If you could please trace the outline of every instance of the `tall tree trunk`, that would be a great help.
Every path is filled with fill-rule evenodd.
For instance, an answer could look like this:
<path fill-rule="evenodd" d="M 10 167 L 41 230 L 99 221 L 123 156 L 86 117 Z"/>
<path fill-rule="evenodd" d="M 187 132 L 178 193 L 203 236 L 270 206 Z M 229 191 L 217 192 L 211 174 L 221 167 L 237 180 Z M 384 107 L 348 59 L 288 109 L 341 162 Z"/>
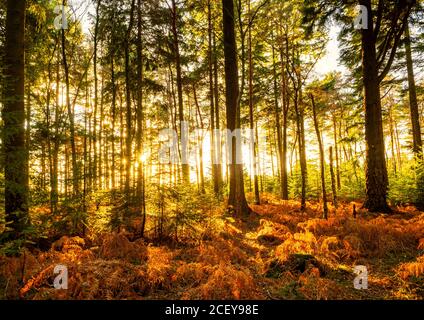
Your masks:
<path fill-rule="evenodd" d="M 53 53 L 48 65 L 47 89 L 46 106 L 46 117 L 47 139 L 47 147 L 49 171 L 50 193 L 49 201 L 50 203 L 50 209 L 52 214 L 54 214 L 54 210 L 52 198 L 53 178 L 53 159 L 52 155 L 53 155 L 52 143 L 51 120 L 51 108 L 50 110 L 52 91 L 51 87 L 52 79 L 52 61 L 53 61 L 57 46 L 57 42 L 56 44 Z"/>
<path fill-rule="evenodd" d="M 393 124 L 392 105 L 389 105 L 388 115 L 389 119 L 389 129 L 390 135 L 391 149 L 393 168 L 393 174 L 396 175 L 397 173 L 397 161 L 395 143 L 394 128 Z"/>
<path fill-rule="evenodd" d="M 98 161 L 98 185 L 102 190 L 104 181 L 103 154 L 104 145 L 103 143 L 104 137 L 103 133 L 104 121 L 104 113 L 103 96 L 104 78 L 102 77 L 100 92 L 101 92 L 100 107 L 100 114 L 99 125 L 100 129 L 98 132 L 98 136 L 97 138 L 100 143 L 99 142 Z"/>
<path fill-rule="evenodd" d="M 302 186 L 302 190 L 301 209 L 304 210 L 306 209 L 306 196 L 308 181 L 307 169 L 306 148 L 304 121 L 304 109 L 302 96 L 303 94 L 301 89 L 299 91 L 299 107 L 298 105 L 299 113 L 300 131 L 299 135 L 300 157 L 301 174 Z M 301 88 L 300 82 L 299 80 L 299 88 Z"/>
<path fill-rule="evenodd" d="M 331 182 L 332 192 L 333 200 L 333 204 L 336 209 L 338 207 L 337 194 L 336 180 L 334 170 L 333 150 L 333 149 L 331 146 L 329 149 L 329 159 Z"/>
<path fill-rule="evenodd" d="M 98 189 L 97 188 L 97 123 L 98 101 L 98 86 L 97 63 L 97 59 L 98 55 L 97 51 L 98 45 L 99 19 L 100 20 L 99 14 L 99 10 L 101 2 L 101 0 L 97 0 L 96 13 L 96 19 L 94 33 L 94 47 L 93 64 L 94 86 L 94 99 L 93 122 L 93 143 L 94 157 L 93 172 L 94 190 Z"/>
<path fill-rule="evenodd" d="M 337 120 L 335 115 L 332 116 L 333 124 L 333 131 L 334 143 L 335 153 L 336 167 L 336 171 L 337 189 L 340 190 L 341 188 L 341 181 L 339 159 L 339 146 L 337 136 Z"/>
<path fill-rule="evenodd" d="M 64 173 L 64 183 L 63 181 L 64 186 L 64 190 L 65 194 L 64 193 L 65 201 L 68 200 L 69 196 L 69 151 L 68 142 L 66 142 L 65 145 L 65 154 Z"/>
<path fill-rule="evenodd" d="M 131 90 L 130 67 L 130 45 L 131 33 L 133 25 L 134 20 L 135 0 L 132 0 L 130 12 L 130 19 L 127 31 L 125 42 L 125 77 L 126 99 L 126 122 L 125 157 L 125 185 L 124 189 L 127 199 L 127 203 L 130 203 L 130 185 L 131 169 L 132 149 L 131 145 L 132 137 L 132 118 L 131 95 Z"/>
<path fill-rule="evenodd" d="M 56 96 L 54 116 L 54 141 L 53 145 L 52 166 L 53 170 L 52 171 L 51 194 L 53 213 L 54 215 L 57 211 L 57 207 L 59 196 L 59 183 L 58 179 L 59 175 L 59 150 L 60 146 L 59 133 L 59 128 L 60 124 L 59 119 L 60 93 L 60 50 L 58 50 L 57 53 L 56 79 Z M 57 40 L 59 43 L 59 35 Z"/>
<path fill-rule="evenodd" d="M 304 116 L 303 96 L 302 87 L 303 85 L 301 76 L 297 70 L 300 66 L 298 65 L 298 61 L 300 61 L 300 54 L 298 50 L 292 52 L 291 57 L 292 57 L 291 68 L 291 72 L 287 67 L 288 74 L 292 80 L 294 93 L 293 94 L 294 108 L 296 117 L 296 121 L 297 137 L 299 145 L 299 157 L 301 176 L 301 211 L 304 211 L 306 208 L 306 200 L 307 178 L 307 165 L 306 154 L 305 139 Z M 289 47 L 288 38 L 286 35 L 285 40 L 285 45 L 286 57 L 289 58 Z"/>
<path fill-rule="evenodd" d="M 289 102 L 289 98 L 287 92 L 287 80 L 286 73 L 285 69 L 283 48 L 281 48 L 280 53 L 280 60 L 282 77 L 281 80 L 281 102 L 283 115 L 282 132 L 282 145 L 280 169 L 281 171 L 281 194 L 283 200 L 288 200 L 289 195 L 288 190 L 288 183 L 287 160 L 287 152 L 288 148 L 287 143 L 287 134 L 288 118 Z"/>
<path fill-rule="evenodd" d="M 100 101 L 100 115 L 102 120 L 101 122 L 100 131 L 105 131 L 103 136 L 103 142 L 99 143 L 102 146 L 99 151 L 103 154 L 103 161 L 99 163 L 99 167 L 103 167 L 102 171 L 104 174 L 102 189 L 108 189 L 109 185 L 109 167 L 108 144 L 108 134 L 107 129 L 106 131 L 104 127 L 105 113 L 105 106 L 104 101 L 105 97 L 104 90 L 104 82 L 106 78 L 102 77 L 101 82 L 101 86 L 100 90 L 101 94 Z M 101 158 L 99 156 L 99 161 Z"/>
<path fill-rule="evenodd" d="M 119 117 L 120 135 L 119 133 L 120 141 L 119 139 L 120 149 L 120 172 L 119 170 L 120 176 L 119 174 L 120 180 L 120 190 L 124 192 L 125 182 L 125 173 L 124 175 L 125 168 L 125 164 L 124 157 L 125 159 L 124 140 L 124 119 L 123 97 L 120 93 Z"/>
<path fill-rule="evenodd" d="M 193 86 L 193 92 L 196 109 L 198 117 L 200 122 L 200 126 L 201 132 L 198 143 L 199 145 L 199 169 L 200 187 L 200 191 L 203 195 L 205 192 L 204 174 L 203 155 L 203 135 L 204 125 L 202 116 L 199 103 L 198 103 L 196 87 L 194 83 Z"/>
<path fill-rule="evenodd" d="M 365 110 L 365 123 L 366 153 L 366 197 L 364 207 L 372 212 L 390 212 L 391 210 L 387 204 L 388 178 L 385 156 L 384 138 L 383 133 L 380 88 L 376 48 L 376 39 L 374 32 L 371 5 L 371 0 L 361 0 L 360 2 L 367 7 L 369 24 L 367 29 L 362 29 L 362 60 Z"/>
<path fill-rule="evenodd" d="M 219 195 L 220 189 L 218 178 L 218 171 L 217 162 L 218 162 L 216 149 L 215 120 L 215 112 L 214 89 L 213 66 L 213 60 L 212 33 L 213 31 L 211 10 L 211 0 L 208 0 L 207 6 L 208 10 L 208 62 L 209 84 L 209 89 L 210 111 L 210 124 L 211 156 L 211 166 L 212 172 L 213 188 L 215 195 Z"/>
<path fill-rule="evenodd" d="M 137 130 L 136 139 L 138 160 L 136 193 L 137 205 L 139 212 L 142 217 L 142 223 L 140 232 L 140 236 L 143 237 L 144 233 L 146 218 L 145 196 L 145 192 L 144 188 L 145 184 L 144 169 L 143 148 L 143 138 L 144 140 L 143 132 L 144 120 L 142 83 L 143 77 L 143 64 L 142 41 L 142 29 L 141 0 L 137 0 Z"/>
<path fill-rule="evenodd" d="M 417 193 L 415 199 L 415 203 L 418 209 L 424 210 L 424 165 L 423 150 L 420 121 L 420 114 L 418 105 L 416 88 L 412 53 L 409 26 L 407 22 L 405 33 L 405 41 L 406 59 L 408 75 L 408 84 L 409 98 L 410 112 L 413 140 L 413 152 L 418 161 L 417 165 L 418 167 L 416 185 Z"/>
<path fill-rule="evenodd" d="M 88 141 L 87 136 L 89 133 L 88 128 L 89 114 L 88 116 L 89 104 L 89 99 L 88 101 L 89 92 L 88 94 L 89 89 L 87 85 L 86 89 L 85 98 L 84 121 L 84 131 L 85 133 L 83 137 L 83 171 L 82 169 L 83 175 L 83 197 L 82 202 L 83 200 L 82 208 L 83 212 L 86 212 L 87 188 L 87 180 L 88 172 L 87 172 L 89 168 L 88 165 Z M 87 75 L 86 80 L 88 83 L 87 79 Z"/>
<path fill-rule="evenodd" d="M 219 131 L 220 129 L 220 115 L 219 90 L 218 67 L 218 55 L 216 45 L 216 35 L 214 31 L 212 40 L 213 42 L 213 62 L 214 84 L 214 101 L 215 121 L 214 128 L 216 133 L 215 140 L 215 151 L 217 162 L 215 169 L 215 173 L 217 182 L 219 188 L 218 192 L 220 197 L 222 190 L 222 186 L 223 182 L 222 171 L 221 139 L 221 135 Z"/>
<path fill-rule="evenodd" d="M 61 29 L 62 43 L 62 60 L 64 71 L 65 78 L 66 102 L 70 128 L 70 142 L 71 146 L 72 168 L 73 194 L 76 196 L 79 194 L 79 179 L 76 149 L 75 137 L 75 133 L 74 114 L 73 107 L 70 100 L 70 89 L 69 68 L 67 60 L 66 47 L 66 40 L 65 29 Z M 63 6 L 67 5 L 66 4 L 66 0 L 63 0 Z"/>
<path fill-rule="evenodd" d="M 306 155 L 304 143 L 305 139 L 304 138 L 304 130 L 303 125 L 304 121 L 303 110 L 299 105 L 300 100 L 299 96 L 302 93 L 297 89 L 295 89 L 294 100 L 294 107 L 296 115 L 296 120 L 297 138 L 299 146 L 299 157 L 301 176 L 301 209 L 303 212 L 306 208 L 306 198 L 307 178 Z"/>
<path fill-rule="evenodd" d="M 319 126 L 316 107 L 314 99 L 314 96 L 311 94 L 310 96 L 312 104 L 313 117 L 315 130 L 316 131 L 317 139 L 319 147 L 320 163 L 320 168 L 321 184 L 323 204 L 323 219 L 327 219 L 328 217 L 328 213 L 327 196 L 326 192 L 325 173 L 324 149 L 320 131 Z"/>
<path fill-rule="evenodd" d="M 117 91 L 115 69 L 115 49 L 114 45 L 115 41 L 115 23 L 114 14 L 113 12 L 112 25 L 112 29 L 111 34 L 112 32 L 110 47 L 111 45 L 111 55 L 110 60 L 112 93 L 111 110 L 112 115 L 111 120 L 111 131 L 110 135 L 111 145 L 111 183 L 112 195 L 114 194 L 116 187 L 116 172 L 115 167 L 116 161 L 115 159 L 116 155 L 115 144 L 116 136 L 115 138 L 116 115 L 116 103 Z"/>
<path fill-rule="evenodd" d="M 182 169 L 183 183 L 190 183 L 190 176 L 188 160 L 187 143 L 183 143 L 184 127 L 183 129 L 184 116 L 183 93 L 182 73 L 181 66 L 181 61 L 179 40 L 178 25 L 178 14 L 175 0 L 172 0 L 172 30 L 174 45 L 174 49 L 176 72 L 177 92 L 178 98 L 178 102 L 179 126 L 181 145 L 181 151 Z"/>
<path fill-rule="evenodd" d="M 408 82 L 409 100 L 412 129 L 413 139 L 413 149 L 414 153 L 417 157 L 422 158 L 422 145 L 421 130 L 419 116 L 419 110 L 418 105 L 416 88 L 412 55 L 411 47 L 411 43 L 409 27 L 407 24 L 405 31 L 405 39 L 406 59 L 408 75 Z"/>
<path fill-rule="evenodd" d="M 27 163 L 25 176 L 26 180 L 25 185 L 29 186 L 28 187 L 28 191 L 29 191 L 30 179 L 30 158 L 31 136 L 31 84 L 27 84 L 27 91 L 26 108 L 25 113 L 26 111 L 25 121 L 26 125 L 25 136 L 25 143 L 26 163 Z M 29 193 L 28 196 L 28 203 L 32 202 L 31 201 L 31 193 Z"/>
<path fill-rule="evenodd" d="M 278 86 L 276 66 L 275 57 L 275 49 L 273 45 L 272 50 L 273 65 L 273 69 L 274 99 L 274 108 L 276 128 L 277 144 L 278 158 L 280 178 L 280 196 L 282 200 L 287 200 L 287 194 L 285 191 L 283 179 L 284 171 L 283 164 L 285 160 L 283 156 L 282 135 L 281 129 L 280 114 L 281 111 L 279 107 L 278 100 Z"/>
<path fill-rule="evenodd" d="M 5 157 L 4 161 L 5 179 L 5 205 L 6 221 L 10 223 L 9 227 L 14 228 L 9 238 L 19 238 L 21 234 L 29 224 L 28 207 L 28 191 L 27 176 L 28 160 L 26 155 L 25 134 L 25 106 L 24 102 L 25 80 L 24 74 L 25 58 L 24 50 L 26 1 L 7 0 L 6 30 L 5 47 L 5 64 L 4 75 L 6 79 L 3 89 L 3 109 L 2 114 L 4 126 L 3 127 L 3 149 Z"/>
<path fill-rule="evenodd" d="M 223 16 L 224 49 L 225 63 L 226 100 L 227 128 L 232 132 L 240 128 L 240 111 L 238 103 L 239 95 L 238 77 L 237 54 L 234 18 L 234 5 L 233 0 L 222 0 L 223 6 L 222 12 Z M 236 139 L 232 137 L 231 159 L 229 167 L 230 175 L 230 192 L 228 201 L 228 205 L 233 209 L 236 214 L 242 215 L 246 215 L 250 213 L 250 209 L 247 203 L 244 190 L 243 171 L 242 159 L 237 159 L 237 153 Z M 237 143 L 242 143 L 239 140 Z"/>
<path fill-rule="evenodd" d="M 393 118 L 394 130 L 395 138 L 395 145 L 397 158 L 399 171 L 403 170 L 402 169 L 402 163 L 401 148 L 401 144 L 399 134 L 399 130 L 397 122 L 395 118 Z"/>
<path fill-rule="evenodd" d="M 249 119 L 251 134 L 250 138 L 251 140 L 251 158 L 254 180 L 254 184 L 255 204 L 260 205 L 259 185 L 258 181 L 257 156 L 257 142 L 255 138 L 254 130 L 255 130 L 254 118 L 253 87 L 253 71 L 252 44 L 252 35 L 251 31 L 252 27 L 251 24 L 248 29 L 248 49 L 249 71 Z M 250 17 L 251 12 L 250 8 L 251 4 L 250 0 L 249 0 L 248 5 L 248 11 Z"/>

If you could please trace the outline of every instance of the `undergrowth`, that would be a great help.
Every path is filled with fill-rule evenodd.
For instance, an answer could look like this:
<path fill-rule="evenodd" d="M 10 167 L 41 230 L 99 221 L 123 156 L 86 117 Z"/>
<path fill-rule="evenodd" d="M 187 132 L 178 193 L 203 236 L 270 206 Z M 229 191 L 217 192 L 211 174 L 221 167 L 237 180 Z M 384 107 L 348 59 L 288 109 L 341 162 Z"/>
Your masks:
<path fill-rule="evenodd" d="M 33 246 L 22 246 L 20 253 L 11 256 L 4 254 L 0 255 L 0 298 L 7 299 L 231 299 L 422 299 L 424 295 L 424 214 L 413 207 L 398 207 L 393 215 L 369 214 L 360 210 L 356 219 L 352 217 L 352 204 L 342 203 L 338 209 L 331 207 L 328 221 L 320 219 L 321 207 L 319 203 L 309 203 L 305 212 L 299 212 L 299 203 L 295 201 L 281 201 L 270 195 L 265 195 L 263 199 L 265 204 L 252 207 L 257 214 L 247 223 L 235 217 L 225 216 L 223 207 L 191 207 L 189 213 L 199 215 L 196 219 L 189 219 L 190 226 L 182 224 L 176 238 L 172 226 L 169 241 L 159 241 L 154 224 L 150 225 L 151 230 L 144 239 L 134 237 L 132 228 L 124 228 L 118 233 L 102 228 L 84 237 L 64 236 L 53 242 L 47 251 Z M 369 290 L 357 290 L 352 286 L 355 275 L 353 270 L 356 265 L 365 265 L 369 273 Z M 54 268 L 58 263 L 67 266 L 69 277 L 68 290 L 57 290 L 52 286 L 55 278 Z M 167 208 L 171 218 L 181 209 L 176 205 Z M 106 209 L 100 209 L 106 214 Z"/>

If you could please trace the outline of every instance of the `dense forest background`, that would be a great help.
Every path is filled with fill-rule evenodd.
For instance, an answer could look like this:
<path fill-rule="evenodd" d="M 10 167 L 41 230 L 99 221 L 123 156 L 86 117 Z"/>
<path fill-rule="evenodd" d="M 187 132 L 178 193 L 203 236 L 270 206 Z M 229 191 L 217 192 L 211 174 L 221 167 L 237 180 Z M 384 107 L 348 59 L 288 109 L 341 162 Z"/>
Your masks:
<path fill-rule="evenodd" d="M 275 0 L 78 0 L 1 0 L 0 5 L 0 69 L 2 98 L 0 250 L 0 297 L 93 299 L 98 298 L 261 298 L 265 299 L 382 298 L 422 299 L 424 264 L 424 171 L 421 127 L 424 122 L 424 83 L 422 57 L 424 53 L 423 2 L 408 0 L 391 1 Z M 51 288 L 55 262 L 68 265 L 71 289 L 64 293 Z M 370 267 L 370 292 L 356 291 L 351 284 L 353 268 L 358 264 Z M 237 140 L 226 133 L 247 128 L 245 138 Z M 166 148 L 171 139 L 177 142 L 172 148 Z M 241 153 L 243 164 L 235 161 Z"/>

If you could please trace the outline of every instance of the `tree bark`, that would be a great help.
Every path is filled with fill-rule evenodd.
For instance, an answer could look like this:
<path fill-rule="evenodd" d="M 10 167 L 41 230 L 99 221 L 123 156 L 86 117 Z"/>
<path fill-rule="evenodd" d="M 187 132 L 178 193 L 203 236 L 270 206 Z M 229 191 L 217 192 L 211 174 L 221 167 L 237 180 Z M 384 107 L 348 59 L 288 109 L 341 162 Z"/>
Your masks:
<path fill-rule="evenodd" d="M 196 108 L 197 115 L 200 122 L 200 126 L 201 132 L 198 142 L 199 146 L 199 171 L 200 189 L 200 193 L 205 194 L 204 172 L 203 149 L 203 135 L 204 125 L 202 116 L 199 103 L 198 102 L 197 93 L 195 84 L 193 84 L 193 92 L 194 100 Z"/>
<path fill-rule="evenodd" d="M 222 7 L 223 19 L 224 47 L 225 65 L 226 103 L 227 123 L 227 130 L 233 131 L 240 128 L 240 110 L 238 104 L 239 94 L 238 77 L 237 54 L 234 17 L 234 5 L 233 0 L 222 0 L 223 8 Z M 228 202 L 229 207 L 238 215 L 246 215 L 250 213 L 250 209 L 247 203 L 244 190 L 243 168 L 242 159 L 237 159 L 237 150 L 235 140 L 236 139 L 232 138 L 231 159 L 229 166 L 230 176 L 230 192 Z"/>
<path fill-rule="evenodd" d="M 111 106 L 112 110 L 111 111 L 112 115 L 111 120 L 111 131 L 110 135 L 111 143 L 111 183 L 112 195 L 116 190 L 116 176 L 115 163 L 116 163 L 115 159 L 116 155 L 115 146 L 115 142 L 116 138 L 115 137 L 116 115 L 116 103 L 117 91 L 115 69 L 115 47 L 114 49 L 115 34 L 114 21 L 112 21 L 112 25 L 111 48 L 111 58 L 110 56 L 111 73 L 112 97 Z"/>
<path fill-rule="evenodd" d="M 211 156 L 211 165 L 212 173 L 213 187 L 215 195 L 219 195 L 220 191 L 220 184 L 218 178 L 218 161 L 216 148 L 215 121 L 215 112 L 214 89 L 213 66 L 213 52 L 212 35 L 213 31 L 211 7 L 211 0 L 208 0 L 207 6 L 208 12 L 208 63 L 209 85 L 210 114 L 210 124 Z"/>
<path fill-rule="evenodd" d="M 286 67 L 284 63 L 284 58 L 283 47 L 280 50 L 280 54 L 281 74 L 282 72 L 281 81 L 281 100 L 283 120 L 282 125 L 282 144 L 281 169 L 281 178 L 282 200 L 288 200 L 289 195 L 288 188 L 288 183 L 287 160 L 287 152 L 288 148 L 287 141 L 287 130 L 288 120 L 289 102 L 289 98 L 287 92 L 287 86 Z"/>
<path fill-rule="evenodd" d="M 62 43 L 62 61 L 64 70 L 65 80 L 65 87 L 66 103 L 69 121 L 70 129 L 71 158 L 72 164 L 72 173 L 73 189 L 73 193 L 76 197 L 79 193 L 79 177 L 77 159 L 75 137 L 75 133 L 74 114 L 73 107 L 70 100 L 70 89 L 69 68 L 67 60 L 66 47 L 66 40 L 65 29 L 61 29 Z M 66 0 L 63 0 L 63 6 L 67 5 L 66 4 Z"/>
<path fill-rule="evenodd" d="M 125 77 L 126 99 L 126 125 L 125 154 L 125 185 L 124 189 L 127 199 L 128 204 L 131 198 L 130 191 L 131 164 L 132 154 L 132 148 L 131 144 L 132 138 L 132 118 L 131 95 L 130 65 L 130 45 L 131 33 L 133 25 L 134 20 L 135 0 L 132 0 L 131 4 L 130 15 L 130 19 L 126 35 L 125 44 Z"/>
<path fill-rule="evenodd" d="M 142 86 L 143 76 L 143 63 L 142 40 L 142 25 L 141 4 L 141 0 L 137 0 L 137 132 L 136 137 L 138 160 L 136 194 L 137 204 L 138 210 L 142 217 L 142 223 L 140 232 L 140 236 L 144 237 L 144 232 L 146 220 L 145 191 L 144 163 L 145 159 L 143 159 L 143 145 L 144 133 L 143 129 L 144 123 L 143 96 Z"/>
<path fill-rule="evenodd" d="M 330 169 L 331 183 L 333 200 L 333 204 L 335 208 L 338 208 L 337 192 L 336 181 L 334 170 L 333 150 L 333 149 L 331 146 L 329 149 L 329 155 Z"/>
<path fill-rule="evenodd" d="M 98 53 L 97 55 L 98 41 L 99 22 L 100 18 L 99 15 L 99 11 L 101 0 L 98 0 L 96 8 L 96 18 L 94 34 L 94 47 L 93 64 L 94 86 L 94 95 L 93 130 L 93 141 L 94 159 L 93 172 L 94 190 L 98 189 L 97 188 L 97 131 L 97 123 L 98 101 L 98 87 L 97 64 L 97 59 Z"/>
<path fill-rule="evenodd" d="M 387 204 L 388 178 L 385 156 L 385 151 L 383 131 L 380 89 L 376 48 L 376 37 L 374 33 L 372 15 L 371 0 L 359 1 L 368 8 L 368 29 L 362 29 L 362 57 L 363 79 L 364 92 L 365 118 L 366 158 L 366 197 L 364 207 L 372 212 L 390 212 L 391 210 Z"/>
<path fill-rule="evenodd" d="M 337 189 L 340 190 L 341 188 L 341 182 L 340 167 L 339 162 L 340 164 L 339 157 L 339 149 L 338 145 L 337 128 L 337 120 L 335 115 L 332 116 L 333 124 L 333 133 L 334 143 L 335 153 L 336 167 L 336 171 Z"/>
<path fill-rule="evenodd" d="M 3 108 L 2 115 L 4 124 L 3 129 L 3 149 L 5 157 L 4 161 L 5 183 L 5 205 L 6 221 L 11 223 L 9 226 L 14 230 L 9 234 L 10 238 L 19 238 L 21 234 L 30 223 L 28 213 L 28 190 L 27 177 L 28 159 L 26 155 L 25 134 L 25 106 L 24 102 L 25 80 L 25 74 L 24 70 L 25 62 L 24 46 L 25 34 L 25 21 L 26 1 L 7 0 L 6 30 L 5 47 L 5 64 L 4 75 L 6 79 L 3 89 Z"/>
<path fill-rule="evenodd" d="M 276 128 L 277 143 L 278 159 L 280 178 L 280 196 L 282 200 L 287 200 L 287 195 L 284 183 L 284 164 L 285 160 L 283 154 L 282 133 L 281 128 L 280 113 L 281 111 L 279 107 L 278 100 L 278 92 L 277 75 L 275 59 L 275 50 L 272 46 L 273 68 L 273 72 L 274 80 L 273 78 L 274 86 L 274 108 Z"/>
<path fill-rule="evenodd" d="M 251 24 L 248 29 L 248 50 L 249 72 L 249 118 L 251 134 L 251 158 L 254 180 L 254 186 L 255 204 L 258 205 L 260 204 L 259 186 L 258 180 L 257 157 L 257 142 L 255 138 L 254 130 L 255 128 L 254 119 L 253 88 L 253 69 L 252 46 L 252 36 L 251 29 Z M 250 17 L 250 8 L 251 4 L 249 0 L 248 5 L 248 11 Z"/>
<path fill-rule="evenodd" d="M 219 90 L 218 67 L 218 55 L 216 45 L 216 36 L 214 32 L 212 32 L 213 52 L 213 61 L 214 83 L 214 102 L 215 120 L 214 129 L 216 130 L 215 143 L 215 151 L 216 155 L 217 163 L 215 167 L 215 172 L 218 188 L 218 195 L 220 198 L 222 191 L 223 180 L 222 173 L 222 165 L 221 142 L 221 135 L 219 131 L 220 129 L 220 115 Z"/>
<path fill-rule="evenodd" d="M 172 0 L 172 32 L 173 36 L 174 52 L 176 71 L 177 92 L 178 100 L 179 126 L 180 136 L 181 142 L 182 142 L 184 133 L 183 132 L 184 113 L 183 96 L 183 86 L 182 79 L 181 60 L 178 28 L 177 24 L 178 16 L 177 12 L 176 1 Z M 186 143 L 181 143 L 181 150 L 182 170 L 183 182 L 187 184 L 190 183 L 190 170 L 188 162 L 188 154 L 187 149 L 188 147 Z"/>
<path fill-rule="evenodd" d="M 321 184 L 323 204 L 323 219 L 327 219 L 328 217 L 328 213 L 327 196 L 326 191 L 325 174 L 324 153 L 324 149 L 321 137 L 318 120 L 316 107 L 314 97 L 312 94 L 310 96 L 312 104 L 313 117 L 315 130 L 316 131 L 317 139 L 319 147 L 320 165 Z"/>
<path fill-rule="evenodd" d="M 408 24 L 405 30 L 405 42 L 406 58 L 408 77 L 408 82 L 409 100 L 411 120 L 412 127 L 413 141 L 413 151 L 415 156 L 422 159 L 422 143 L 420 122 L 419 115 L 419 109 L 418 105 L 416 88 L 412 55 L 410 33 Z"/>

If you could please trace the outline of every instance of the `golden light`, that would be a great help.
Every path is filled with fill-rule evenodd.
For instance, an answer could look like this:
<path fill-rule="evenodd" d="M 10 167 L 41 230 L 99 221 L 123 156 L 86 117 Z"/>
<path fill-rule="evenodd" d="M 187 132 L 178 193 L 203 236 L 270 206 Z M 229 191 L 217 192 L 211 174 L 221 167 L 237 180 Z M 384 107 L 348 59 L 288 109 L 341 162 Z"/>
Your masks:
<path fill-rule="evenodd" d="M 147 159 L 147 154 L 143 153 L 139 156 L 139 158 L 140 162 L 145 163 Z"/>

